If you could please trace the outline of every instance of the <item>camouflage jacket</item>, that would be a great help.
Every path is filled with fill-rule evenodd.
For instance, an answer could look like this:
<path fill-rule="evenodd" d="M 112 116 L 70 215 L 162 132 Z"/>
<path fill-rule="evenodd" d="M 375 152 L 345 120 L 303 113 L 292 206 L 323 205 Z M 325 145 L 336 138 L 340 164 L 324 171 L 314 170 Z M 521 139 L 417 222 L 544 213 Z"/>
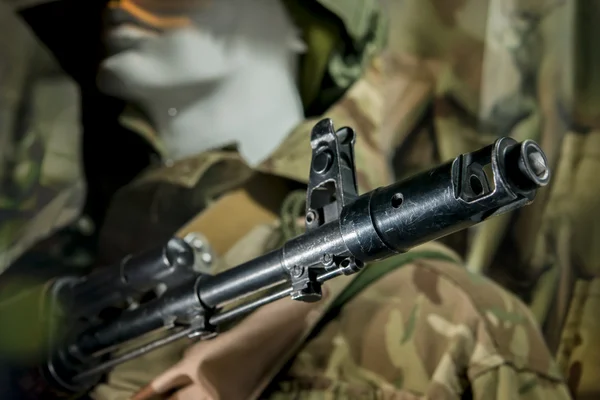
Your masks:
<path fill-rule="evenodd" d="M 0 3 L 1 36 L 0 45 L 0 75 L 2 91 L 0 95 L 0 274 L 12 262 L 35 243 L 72 222 L 81 211 L 85 191 L 79 159 L 79 147 L 81 139 L 80 111 L 79 106 L 80 97 L 77 85 L 60 67 L 51 54 L 14 11 L 20 7 L 40 2 L 9 1 Z"/>
<path fill-rule="evenodd" d="M 554 175 L 551 186 L 541 191 L 533 205 L 448 238 L 446 242 L 464 255 L 470 271 L 487 274 L 519 296 L 529 305 L 544 331 L 544 336 L 577 398 L 594 398 L 600 396 L 600 387 L 594 377 L 599 374 L 595 359 L 600 352 L 597 337 L 600 327 L 590 313 L 596 302 L 598 282 L 597 213 L 592 205 L 600 188 L 593 175 L 597 161 L 597 77 L 589 71 L 597 69 L 593 16 L 598 16 L 598 6 L 592 2 L 544 1 L 494 1 L 432 2 L 409 1 L 396 5 L 398 18 L 392 25 L 391 45 L 398 53 L 413 56 L 434 79 L 436 96 L 427 101 L 427 113 L 408 139 L 403 142 L 397 167 L 400 174 L 410 173 L 477 147 L 495 137 L 509 135 L 520 140 L 531 138 L 541 143 L 553 166 Z"/>

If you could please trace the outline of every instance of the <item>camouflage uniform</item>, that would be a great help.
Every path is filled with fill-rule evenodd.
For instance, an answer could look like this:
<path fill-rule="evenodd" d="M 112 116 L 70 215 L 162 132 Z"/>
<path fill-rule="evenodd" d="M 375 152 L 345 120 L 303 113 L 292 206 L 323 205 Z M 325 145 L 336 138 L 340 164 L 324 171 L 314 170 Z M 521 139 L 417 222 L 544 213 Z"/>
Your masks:
<path fill-rule="evenodd" d="M 0 75 L 2 91 L 0 97 L 0 274 L 26 250 L 35 243 L 74 221 L 81 210 L 85 188 L 83 183 L 79 158 L 79 145 L 81 134 L 78 87 L 62 70 L 46 48 L 37 40 L 29 28 L 14 14 L 21 6 L 31 6 L 32 2 L 10 1 L 8 5 L 3 1 L 0 5 L 0 25 L 2 30 L 0 44 Z"/>
<path fill-rule="evenodd" d="M 262 323 L 253 327 L 252 316 L 213 341 L 198 343 L 186 352 L 182 364 L 177 364 L 189 342 L 180 343 L 117 367 L 93 393 L 95 399 L 124 399 L 167 369 L 135 398 L 147 398 L 147 393 L 179 388 L 178 398 L 460 398 L 570 398 L 567 390 L 531 314 L 522 303 L 490 281 L 464 270 L 446 248 L 432 245 L 368 268 L 360 276 L 328 282 L 329 298 L 310 309 L 301 304 L 289 304 L 290 312 L 273 319 L 277 306 L 257 311 Z M 215 267 L 215 272 L 261 253 L 295 231 L 287 226 L 295 218 L 283 214 L 280 222 L 273 222 L 292 181 L 306 182 L 310 159 L 309 131 L 322 115 L 332 118 L 337 126 L 353 126 L 359 134 L 356 146 L 357 173 L 361 192 L 389 183 L 394 177 L 392 165 L 402 165 L 402 175 L 427 167 L 440 160 L 427 144 L 433 135 L 439 141 L 438 150 L 455 143 L 462 144 L 444 151 L 444 159 L 489 143 L 500 130 L 484 136 L 472 128 L 466 140 L 457 140 L 462 132 L 453 129 L 453 113 L 447 108 L 444 136 L 423 127 L 431 104 L 442 105 L 445 93 L 462 89 L 479 90 L 480 79 L 475 74 L 453 75 L 478 62 L 484 38 L 453 28 L 456 2 L 420 2 L 390 3 L 396 17 L 403 15 L 400 28 L 410 30 L 408 35 L 395 31 L 390 39 L 390 50 L 370 59 L 359 80 L 350 80 L 348 89 L 332 106 L 312 114 L 254 172 L 248 168 L 234 151 L 214 151 L 147 172 L 135 183 L 116 194 L 105 228 L 102 253 L 112 259 L 162 240 L 176 232 L 183 233 L 219 220 L 219 229 L 235 236 L 226 240 L 216 232 L 201 230 L 213 242 L 221 260 Z M 265 218 L 248 221 L 248 212 L 236 212 L 243 198 L 251 198 Z M 256 223 L 267 223 L 268 246 L 258 244 Z M 181 368 L 197 353 L 201 359 L 187 376 Z M 145 126 L 144 136 L 155 139 L 149 126 L 129 115 L 131 125 Z M 468 92 L 460 99 L 477 108 L 477 97 Z M 428 18 L 421 26 L 410 21 L 409 16 Z M 259 194 L 267 185 L 272 191 L 268 200 Z M 230 345 L 236 335 L 243 338 L 243 344 Z M 420 34 L 419 29 L 432 29 L 432 35 Z M 221 220 L 209 216 L 221 212 Z M 227 227 L 230 218 L 236 227 Z M 478 13 L 485 10 L 472 5 Z"/>
<path fill-rule="evenodd" d="M 470 271 L 485 273 L 522 298 L 529 306 L 543 329 L 544 335 L 573 394 L 580 398 L 597 398 L 600 394 L 600 387 L 594 377 L 598 376 L 598 334 L 600 327 L 589 313 L 595 304 L 597 281 L 596 211 L 592 205 L 598 187 L 592 174 L 596 165 L 596 77 L 590 71 L 596 69 L 593 18 L 599 14 L 595 2 L 543 1 L 490 1 L 485 2 L 465 1 L 454 2 L 409 1 L 398 7 L 403 20 L 393 25 L 398 32 L 391 37 L 400 53 L 414 55 L 435 79 L 436 95 L 428 104 L 429 112 L 410 138 L 403 142 L 403 153 L 409 156 L 397 164 L 402 172 L 424 168 L 479 146 L 499 135 L 510 135 L 519 140 L 531 138 L 541 143 L 553 166 L 554 177 L 550 186 L 541 191 L 533 205 L 453 236 L 445 240 L 463 255 Z M 411 157 L 410 154 L 429 155 L 431 159 Z"/>

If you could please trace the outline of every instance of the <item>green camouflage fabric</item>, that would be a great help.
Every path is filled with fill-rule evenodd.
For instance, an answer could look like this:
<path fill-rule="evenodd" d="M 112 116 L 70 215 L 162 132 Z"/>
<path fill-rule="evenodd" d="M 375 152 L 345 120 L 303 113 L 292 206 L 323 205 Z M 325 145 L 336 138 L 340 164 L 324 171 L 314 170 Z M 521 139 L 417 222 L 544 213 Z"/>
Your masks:
<path fill-rule="evenodd" d="M 79 106 L 79 91 L 73 80 L 64 73 L 48 51 L 15 13 L 15 9 L 33 4 L 33 2 L 10 1 L 0 3 L 0 85 L 2 89 L 0 96 L 0 273 L 35 243 L 74 221 L 80 213 L 85 192 L 79 159 L 79 143 L 81 134 Z"/>
<path fill-rule="evenodd" d="M 570 397 L 533 317 L 523 304 L 491 282 L 466 272 L 462 266 L 447 262 L 422 259 L 394 271 L 374 283 L 344 306 L 320 332 L 304 346 L 287 370 L 275 380 L 266 399 L 343 399 L 358 398 L 381 399 L 452 399 L 461 398 L 484 399 L 516 398 L 523 399 L 566 399 Z"/>
<path fill-rule="evenodd" d="M 598 67 L 595 18 L 599 15 L 598 5 L 592 1 L 577 2 L 548 0 L 474 1 L 409 1 L 390 3 L 398 12 L 390 40 L 391 46 L 430 73 L 435 84 L 435 98 L 418 108 L 427 108 L 428 112 L 409 138 L 402 143 L 402 156 L 394 166 L 400 175 L 427 168 L 458 153 L 476 148 L 498 136 L 509 135 L 519 140 L 530 138 L 539 142 L 548 156 L 555 173 L 550 186 L 541 191 L 533 205 L 453 236 L 444 240 L 465 257 L 467 266 L 471 271 L 486 274 L 520 296 L 530 307 L 543 329 L 544 335 L 575 397 L 583 399 L 600 397 L 598 356 L 600 352 L 597 339 L 600 327 L 589 312 L 596 302 L 598 271 L 598 212 L 594 206 L 600 188 L 595 177 L 598 160 L 597 110 L 598 84 L 595 71 Z"/>

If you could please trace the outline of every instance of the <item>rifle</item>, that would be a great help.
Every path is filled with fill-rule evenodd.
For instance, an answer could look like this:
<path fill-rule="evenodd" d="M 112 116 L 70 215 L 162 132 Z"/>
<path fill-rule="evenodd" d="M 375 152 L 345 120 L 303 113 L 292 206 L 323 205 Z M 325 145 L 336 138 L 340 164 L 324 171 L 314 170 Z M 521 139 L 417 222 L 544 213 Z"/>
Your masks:
<path fill-rule="evenodd" d="M 198 235 L 170 239 L 164 246 L 126 257 L 117 265 L 97 270 L 86 276 L 60 276 L 48 285 L 48 320 L 71 327 L 66 335 L 49 339 L 52 346 L 40 371 L 45 380 L 59 392 L 84 392 L 97 384 L 103 375 L 115 366 L 185 337 L 205 340 L 217 335 L 220 327 L 266 304 L 288 296 L 297 301 L 315 302 L 321 298 L 321 284 L 330 279 L 359 272 L 370 262 L 387 258 L 406 251 L 413 247 L 474 225 L 494 216 L 525 206 L 533 201 L 538 189 L 548 184 L 550 173 L 546 158 L 540 147 L 530 139 L 520 143 L 506 136 L 479 150 L 464 154 L 440 166 L 391 185 L 358 196 L 354 160 L 355 132 L 347 126 L 336 131 L 330 118 L 316 123 L 311 135 L 312 156 L 306 202 L 306 231 L 277 249 L 222 273 L 210 275 L 206 267 L 212 257 L 209 244 Z M 119 345 L 161 329 L 169 331 L 169 335 L 117 356 L 110 355 Z M 224 311 L 223 305 L 257 293 L 263 293 L 255 299 Z M 147 293 L 154 293 L 153 298 L 143 301 Z"/>

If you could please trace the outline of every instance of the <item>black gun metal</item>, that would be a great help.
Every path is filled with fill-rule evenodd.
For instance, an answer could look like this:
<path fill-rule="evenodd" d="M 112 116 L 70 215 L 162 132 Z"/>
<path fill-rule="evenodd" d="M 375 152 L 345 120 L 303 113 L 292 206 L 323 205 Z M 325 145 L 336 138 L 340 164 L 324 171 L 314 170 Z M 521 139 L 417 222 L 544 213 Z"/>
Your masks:
<path fill-rule="evenodd" d="M 549 183 L 550 171 L 544 153 L 535 142 L 528 140 L 520 143 L 510 138 L 502 138 L 479 150 L 461 155 L 447 163 L 404 180 L 359 196 L 357 192 L 353 151 L 355 135 L 350 127 L 334 131 L 332 120 L 324 119 L 314 127 L 311 138 L 313 152 L 306 206 L 306 232 L 288 241 L 280 248 L 217 275 L 195 273 L 192 280 L 187 274 L 164 294 L 135 309 L 126 309 L 115 317 L 89 326 L 71 337 L 66 344 L 56 350 L 48 363 L 48 374 L 58 386 L 72 391 L 87 388 L 103 373 L 117 364 L 143 354 L 183 336 L 206 338 L 216 335 L 218 326 L 247 314 L 259 307 L 287 296 L 299 301 L 318 301 L 321 296 L 321 284 L 329 279 L 358 272 L 368 263 L 403 253 L 416 246 L 477 224 L 489 218 L 524 206 L 533 201 L 537 190 Z M 140 290 L 145 290 L 177 270 L 188 271 L 194 257 L 183 241 L 175 240 L 168 243 L 166 248 L 149 252 L 145 256 L 126 260 L 116 271 L 100 273 L 66 286 L 60 293 L 67 298 L 87 299 L 91 294 L 107 293 L 97 303 L 80 305 L 80 310 L 96 311 Z M 115 346 L 158 329 L 182 327 L 181 331 L 122 356 L 107 360 L 99 356 Z M 266 293 L 258 299 L 226 311 L 220 309 L 225 305 L 261 290 Z M 109 294 L 106 286 L 116 281 L 117 294 Z M 264 290 L 278 285 L 283 289 L 269 293 Z"/>

